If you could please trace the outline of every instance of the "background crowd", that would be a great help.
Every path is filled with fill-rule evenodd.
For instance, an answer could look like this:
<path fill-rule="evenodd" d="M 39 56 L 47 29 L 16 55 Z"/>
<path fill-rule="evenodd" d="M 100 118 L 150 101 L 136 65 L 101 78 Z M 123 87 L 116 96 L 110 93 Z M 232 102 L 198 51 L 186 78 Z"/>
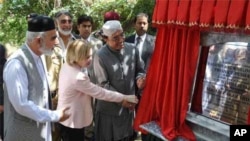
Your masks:
<path fill-rule="evenodd" d="M 80 15 L 77 19 L 77 29 L 79 34 L 73 33 L 73 17 L 69 11 L 61 10 L 56 13 L 53 18 L 46 16 L 34 13 L 27 16 L 28 29 L 26 35 L 26 41 L 22 47 L 11 55 L 5 65 L 3 73 L 3 80 L 0 84 L 5 83 L 4 92 L 0 92 L 4 97 L 4 111 L 9 111 L 5 113 L 4 129 L 5 135 L 0 135 L 6 140 L 10 141 L 18 139 L 25 140 L 48 140 L 58 141 L 62 139 L 64 141 L 88 140 L 105 141 L 127 141 L 134 140 L 137 136 L 138 132 L 133 130 L 133 120 L 136 115 L 136 108 L 141 97 L 143 88 L 146 86 L 146 74 L 154 48 L 155 37 L 147 33 L 149 22 L 148 14 L 140 13 L 134 18 L 134 25 L 135 31 L 133 35 L 125 37 L 124 31 L 120 22 L 120 15 L 115 12 L 111 11 L 104 13 L 104 22 L 102 28 L 96 31 L 91 31 L 94 25 L 92 17 L 87 15 Z M 142 135 L 142 140 L 149 140 L 149 135 Z"/>

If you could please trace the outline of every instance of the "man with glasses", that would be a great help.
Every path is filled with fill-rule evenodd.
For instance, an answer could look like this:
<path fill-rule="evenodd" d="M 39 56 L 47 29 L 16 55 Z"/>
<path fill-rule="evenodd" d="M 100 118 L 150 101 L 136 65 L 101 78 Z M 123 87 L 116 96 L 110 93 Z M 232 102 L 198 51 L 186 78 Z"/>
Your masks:
<path fill-rule="evenodd" d="M 94 71 L 96 78 L 97 84 L 107 89 L 120 92 L 126 94 L 135 94 L 135 87 L 144 88 L 145 82 L 143 78 L 145 74 L 144 67 L 140 59 L 138 50 L 134 46 L 133 44 L 123 42 L 125 38 L 120 22 L 116 20 L 112 20 L 105 23 L 102 28 L 106 44 L 98 50 L 94 58 Z M 97 100 L 96 108 L 95 123 L 95 141 L 128 141 L 132 140 L 133 132 L 132 126 L 134 117 L 134 111 L 135 105 L 131 103 L 122 103 L 108 102 L 100 100 Z"/>
<path fill-rule="evenodd" d="M 67 46 L 71 41 L 77 39 L 78 39 L 82 38 L 72 33 L 73 25 L 73 17 L 70 13 L 69 11 L 65 10 L 60 10 L 62 11 L 58 11 L 55 15 L 55 23 L 57 28 L 59 39 L 59 44 L 65 54 L 65 51 L 67 47 Z"/>

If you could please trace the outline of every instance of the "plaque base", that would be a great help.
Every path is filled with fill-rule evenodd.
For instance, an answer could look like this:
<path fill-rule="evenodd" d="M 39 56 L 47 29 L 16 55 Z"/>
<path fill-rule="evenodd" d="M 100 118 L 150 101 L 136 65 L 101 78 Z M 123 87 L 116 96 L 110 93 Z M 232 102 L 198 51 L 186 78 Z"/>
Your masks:
<path fill-rule="evenodd" d="M 188 125 L 190 126 L 194 133 L 197 141 L 222 141 L 229 140 L 229 125 L 225 124 L 203 116 L 193 113 L 189 113 L 191 112 L 187 113 L 187 117 L 186 120 Z M 161 130 L 161 129 L 155 121 L 152 121 L 145 124 L 140 125 L 140 127 L 153 135 L 163 140 L 164 141 L 169 141 L 162 135 Z M 180 137 L 175 140 L 177 141 L 186 141 L 186 140 Z"/>

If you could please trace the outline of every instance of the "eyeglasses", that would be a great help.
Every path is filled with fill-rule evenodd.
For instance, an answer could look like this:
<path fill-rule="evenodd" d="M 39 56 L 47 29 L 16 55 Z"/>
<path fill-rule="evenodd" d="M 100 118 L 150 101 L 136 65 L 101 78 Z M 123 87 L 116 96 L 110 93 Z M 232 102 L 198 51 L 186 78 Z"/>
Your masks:
<path fill-rule="evenodd" d="M 65 24 L 67 21 L 70 25 L 72 22 L 72 20 L 60 20 L 61 25 L 62 24 Z"/>
<path fill-rule="evenodd" d="M 125 35 L 126 34 L 122 33 L 119 35 L 115 36 L 111 38 L 111 40 L 116 42 L 120 41 L 121 37 L 124 41 L 125 37 Z"/>

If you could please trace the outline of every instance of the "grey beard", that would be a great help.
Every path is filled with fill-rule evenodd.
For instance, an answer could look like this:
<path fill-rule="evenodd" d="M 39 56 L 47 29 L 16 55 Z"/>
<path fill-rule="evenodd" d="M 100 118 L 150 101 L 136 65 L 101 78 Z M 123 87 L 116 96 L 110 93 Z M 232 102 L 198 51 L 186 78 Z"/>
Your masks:
<path fill-rule="evenodd" d="M 53 52 L 53 49 L 46 49 L 46 47 L 44 46 L 42 47 L 40 47 L 39 50 L 41 53 L 47 56 L 51 56 Z"/>
<path fill-rule="evenodd" d="M 58 28 L 58 31 L 65 36 L 70 35 L 72 30 L 72 29 L 68 31 L 66 31 L 62 30 L 59 26 Z"/>

